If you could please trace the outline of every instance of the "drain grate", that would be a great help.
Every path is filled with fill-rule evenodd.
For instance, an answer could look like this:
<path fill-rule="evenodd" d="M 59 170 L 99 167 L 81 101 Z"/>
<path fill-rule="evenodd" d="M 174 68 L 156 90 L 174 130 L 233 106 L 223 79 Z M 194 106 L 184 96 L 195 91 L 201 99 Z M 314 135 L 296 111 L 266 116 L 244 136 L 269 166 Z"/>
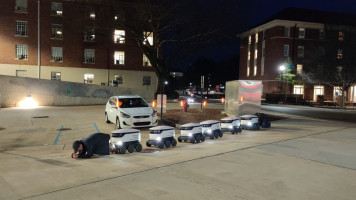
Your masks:
<path fill-rule="evenodd" d="M 70 128 L 59 128 L 61 129 L 57 129 L 57 131 L 68 131 L 73 129 Z"/>

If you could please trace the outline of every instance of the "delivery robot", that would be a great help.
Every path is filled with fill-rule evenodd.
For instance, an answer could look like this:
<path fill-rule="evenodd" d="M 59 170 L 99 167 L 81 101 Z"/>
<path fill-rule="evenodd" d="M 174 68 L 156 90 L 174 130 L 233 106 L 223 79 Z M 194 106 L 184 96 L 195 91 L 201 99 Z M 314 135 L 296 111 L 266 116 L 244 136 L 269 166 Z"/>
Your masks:
<path fill-rule="evenodd" d="M 146 143 L 147 147 L 156 146 L 162 149 L 165 147 L 167 148 L 174 147 L 177 145 L 177 141 L 175 138 L 175 132 L 174 127 L 166 126 L 158 126 L 149 129 L 149 139 Z"/>
<path fill-rule="evenodd" d="M 260 128 L 258 116 L 254 115 L 245 115 L 241 116 L 241 125 L 242 129 L 259 130 Z"/>
<path fill-rule="evenodd" d="M 202 124 L 202 132 L 205 136 L 210 138 L 211 139 L 215 139 L 223 136 L 223 133 L 220 126 L 220 122 L 215 120 L 207 120 L 207 121 L 200 122 L 201 126 Z"/>
<path fill-rule="evenodd" d="M 112 136 L 111 141 L 112 147 L 117 150 L 114 152 L 118 152 L 122 154 L 126 153 L 126 150 L 130 153 L 134 152 L 135 149 L 137 152 L 141 152 L 143 148 L 140 142 L 141 138 L 140 130 L 134 129 L 119 129 L 121 130 L 116 130 L 112 131 Z"/>
<path fill-rule="evenodd" d="M 180 127 L 180 134 L 181 134 L 178 138 L 178 142 L 182 142 L 183 141 L 188 142 L 186 141 L 193 143 L 193 144 L 196 143 L 204 142 L 205 140 L 205 136 L 206 135 L 202 134 L 202 125 L 201 125 L 197 123 L 187 123 L 189 124 L 185 124 Z"/>
<path fill-rule="evenodd" d="M 237 134 L 242 132 L 242 128 L 240 123 L 240 119 L 237 117 L 228 117 L 221 119 L 221 128 L 223 132 L 231 132 L 233 134 Z"/>

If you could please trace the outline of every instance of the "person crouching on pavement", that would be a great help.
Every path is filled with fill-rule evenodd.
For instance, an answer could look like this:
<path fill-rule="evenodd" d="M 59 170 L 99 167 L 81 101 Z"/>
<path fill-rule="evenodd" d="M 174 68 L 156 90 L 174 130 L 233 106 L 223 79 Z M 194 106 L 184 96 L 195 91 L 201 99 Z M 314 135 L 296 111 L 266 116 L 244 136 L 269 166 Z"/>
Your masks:
<path fill-rule="evenodd" d="M 90 158 L 95 154 L 105 155 L 109 155 L 112 150 L 110 146 L 110 136 L 109 134 L 101 133 L 95 133 L 86 137 L 81 140 L 74 141 L 72 146 L 74 151 L 74 153 L 72 153 L 71 157 L 75 159 L 80 158 Z"/>

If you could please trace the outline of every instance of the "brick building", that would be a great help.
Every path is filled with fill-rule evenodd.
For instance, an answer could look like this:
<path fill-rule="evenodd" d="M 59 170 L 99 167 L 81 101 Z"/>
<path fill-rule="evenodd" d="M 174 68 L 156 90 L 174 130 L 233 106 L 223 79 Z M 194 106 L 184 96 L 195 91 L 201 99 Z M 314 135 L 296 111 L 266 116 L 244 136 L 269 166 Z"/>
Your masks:
<path fill-rule="evenodd" d="M 115 13 L 109 8 L 102 7 L 71 0 L 2 0 L 0 10 L 0 74 L 4 75 L 67 81 L 92 84 L 112 84 L 127 88 L 145 89 L 155 91 L 157 84 L 157 79 L 154 70 L 134 40 L 129 39 L 130 33 L 118 25 L 118 20 L 125 20 L 125 15 Z"/>
<path fill-rule="evenodd" d="M 263 80 L 263 94 L 264 98 L 268 94 L 272 94 L 285 93 L 297 95 L 302 95 L 305 100 L 317 101 L 317 95 L 324 95 L 326 100 L 333 101 L 337 101 L 337 96 L 342 95 L 338 86 L 316 80 L 310 75 L 323 68 L 322 62 L 328 60 L 328 65 L 332 65 L 335 69 L 344 65 L 353 66 L 350 68 L 355 74 L 356 70 L 356 62 L 354 50 L 348 50 L 355 47 L 356 29 L 356 15 L 343 14 L 295 8 L 288 8 L 273 16 L 265 22 L 258 26 L 241 34 L 239 80 Z M 289 74 L 294 74 L 297 82 L 293 85 L 281 81 L 282 74 L 287 73 L 287 69 Z M 347 101 L 356 102 L 356 86 L 354 83 L 347 91 Z"/>

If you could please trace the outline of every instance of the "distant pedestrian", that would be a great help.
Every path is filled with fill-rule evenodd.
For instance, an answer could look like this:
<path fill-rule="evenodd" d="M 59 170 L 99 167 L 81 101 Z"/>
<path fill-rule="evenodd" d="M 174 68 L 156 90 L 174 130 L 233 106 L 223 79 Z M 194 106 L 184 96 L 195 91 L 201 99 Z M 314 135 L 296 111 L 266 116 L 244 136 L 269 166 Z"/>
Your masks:
<path fill-rule="evenodd" d="M 111 151 L 110 142 L 110 136 L 109 134 L 101 133 L 94 133 L 80 140 L 75 141 L 72 146 L 74 151 L 74 153 L 72 153 L 71 157 L 75 159 L 78 158 L 91 158 L 94 154 L 109 155 Z"/>

